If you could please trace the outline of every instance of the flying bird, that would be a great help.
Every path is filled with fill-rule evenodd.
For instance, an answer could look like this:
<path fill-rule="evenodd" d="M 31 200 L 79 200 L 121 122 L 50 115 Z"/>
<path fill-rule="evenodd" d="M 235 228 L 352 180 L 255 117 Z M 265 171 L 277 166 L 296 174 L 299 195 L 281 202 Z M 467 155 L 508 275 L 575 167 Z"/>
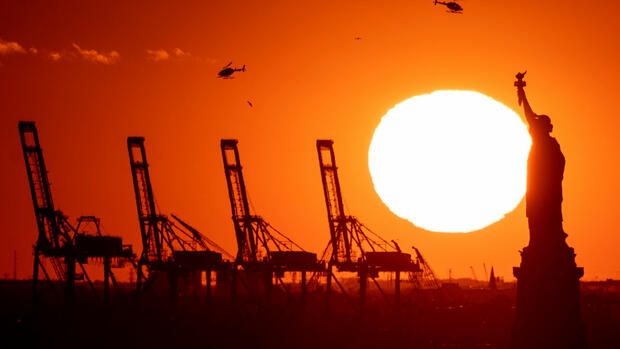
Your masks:
<path fill-rule="evenodd" d="M 247 101 L 248 105 L 251 107 L 253 107 L 253 104 L 249 101 Z"/>

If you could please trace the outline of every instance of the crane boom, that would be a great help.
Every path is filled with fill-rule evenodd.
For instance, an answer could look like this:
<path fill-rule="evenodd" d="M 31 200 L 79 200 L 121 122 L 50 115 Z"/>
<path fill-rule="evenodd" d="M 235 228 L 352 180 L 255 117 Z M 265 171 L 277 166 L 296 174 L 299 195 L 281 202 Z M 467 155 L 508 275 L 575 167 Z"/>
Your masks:
<path fill-rule="evenodd" d="M 233 220 L 238 248 L 236 262 L 242 264 L 244 268 L 264 262 L 270 263 L 272 267 L 278 266 L 289 271 L 298 270 L 317 270 L 322 267 L 316 260 L 316 254 L 304 251 L 301 247 L 268 223 L 261 216 L 251 215 L 248 198 L 240 160 L 237 140 L 231 139 L 223 139 L 220 144 L 231 206 Z M 294 251 L 293 247 L 300 249 Z"/>
<path fill-rule="evenodd" d="M 36 126 L 33 121 L 20 121 L 18 125 L 35 214 L 38 230 L 37 239 L 34 247 L 33 290 L 33 301 L 38 302 L 37 286 L 39 268 L 43 271 L 46 278 L 51 281 L 44 265 L 44 257 L 48 260 L 55 272 L 57 279 L 65 283 L 65 297 L 68 302 L 72 302 L 75 296 L 76 262 L 84 272 L 79 276 L 87 280 L 92 290 L 96 291 L 83 265 L 88 263 L 88 258 L 104 258 L 104 297 L 107 298 L 108 282 L 109 277 L 112 273 L 109 264 L 110 258 L 133 258 L 131 246 L 122 244 L 122 238 L 103 236 L 99 229 L 99 219 L 93 216 L 84 216 L 79 219 L 77 227 L 73 226 L 65 215 L 54 207 L 49 181 Z M 96 226 L 96 235 L 88 235 L 81 224 L 91 222 Z"/>
<path fill-rule="evenodd" d="M 394 240 L 390 243 L 364 225 L 355 217 L 346 215 L 344 211 L 343 198 L 340 185 L 332 140 L 317 140 L 316 145 L 330 230 L 331 257 L 330 262 L 338 266 L 339 270 L 354 271 L 360 269 L 360 263 L 365 264 L 374 272 L 392 270 L 417 270 L 418 266 L 411 259 L 411 255 L 400 251 Z"/>
<path fill-rule="evenodd" d="M 37 129 L 34 122 L 20 121 L 19 126 L 20 135 L 22 146 L 31 192 L 38 229 L 38 235 L 37 244 L 41 249 L 54 248 L 59 248 L 72 241 L 72 237 L 62 224 L 62 215 L 55 210 L 53 203 L 47 171 L 39 141 Z"/>
<path fill-rule="evenodd" d="M 160 272 L 165 272 L 174 281 L 180 273 L 193 272 L 203 270 L 209 273 L 213 270 L 222 270 L 227 268 L 227 264 L 222 262 L 221 253 L 209 250 L 208 244 L 224 252 L 220 247 L 186 222 L 173 215 L 173 216 L 181 226 L 177 225 L 166 216 L 157 213 L 149 172 L 149 165 L 147 161 L 143 137 L 127 137 L 127 143 L 128 149 L 143 248 L 137 267 L 138 271 L 137 286 L 138 295 L 140 293 L 142 279 L 152 279 Z M 177 292 L 176 286 L 171 286 L 170 292 L 175 296 Z M 143 271 L 143 266 L 148 270 L 148 277 Z"/>
<path fill-rule="evenodd" d="M 48 257 L 58 280 L 66 280 L 71 284 L 73 277 L 74 269 L 68 261 L 63 266 L 62 255 L 72 249 L 73 238 L 76 231 L 63 214 L 54 208 L 50 186 L 44 159 L 35 123 L 31 121 L 20 121 L 18 125 L 23 152 L 37 224 L 38 235 L 34 251 L 34 265 L 33 284 L 36 292 L 36 284 L 39 265 L 45 271 L 40 259 L 40 253 Z M 72 289 L 72 284 L 67 287 Z"/>
<path fill-rule="evenodd" d="M 394 272 L 395 278 L 395 302 L 398 307 L 400 300 L 400 272 L 408 272 L 412 278 L 421 271 L 419 262 L 413 261 L 410 254 L 403 253 L 395 240 L 390 243 L 364 225 L 356 218 L 345 214 L 341 190 L 332 140 L 317 140 L 316 145 L 330 230 L 331 255 L 329 259 L 327 285 L 328 291 L 331 286 L 332 277 L 337 280 L 331 272 L 333 265 L 340 272 L 356 272 L 359 277 L 360 309 L 363 310 L 366 296 L 367 278 L 371 277 L 385 298 L 385 294 L 374 279 L 379 276 L 379 272 Z"/>
<path fill-rule="evenodd" d="M 332 140 L 317 140 L 316 144 L 322 180 L 330 230 L 332 249 L 332 257 L 337 259 L 340 254 L 347 262 L 351 262 L 351 246 L 350 235 L 347 226 L 347 218 L 345 214 L 339 179 L 335 159 Z"/>
<path fill-rule="evenodd" d="M 356 262 L 366 262 L 368 258 L 373 259 L 393 258 L 384 253 L 392 250 L 397 253 L 399 257 L 394 257 L 403 261 L 410 255 L 397 252 L 397 248 L 362 224 L 356 217 L 345 215 L 343 200 L 337 169 L 332 140 L 317 140 L 316 144 L 322 180 L 330 230 L 330 241 L 332 253 L 330 259 L 332 263 L 338 264 L 340 269 L 356 269 Z"/>
<path fill-rule="evenodd" d="M 160 261 L 164 260 L 163 243 L 163 238 L 159 221 L 155 208 L 153 192 L 150 178 L 143 137 L 128 137 L 127 142 L 135 195 L 140 227 L 143 249 L 141 259 L 154 259 Z"/>
<path fill-rule="evenodd" d="M 470 266 L 470 269 L 472 273 L 473 277 L 473 279 L 477 281 L 478 279 L 473 266 Z"/>
<path fill-rule="evenodd" d="M 256 262 L 259 258 L 257 249 L 258 231 L 255 230 L 261 222 L 257 221 L 256 217 L 251 216 L 248 201 L 244 179 L 237 145 L 239 141 L 231 139 L 224 139 L 220 142 L 229 196 L 234 224 L 238 250 L 236 258 L 238 262 Z"/>

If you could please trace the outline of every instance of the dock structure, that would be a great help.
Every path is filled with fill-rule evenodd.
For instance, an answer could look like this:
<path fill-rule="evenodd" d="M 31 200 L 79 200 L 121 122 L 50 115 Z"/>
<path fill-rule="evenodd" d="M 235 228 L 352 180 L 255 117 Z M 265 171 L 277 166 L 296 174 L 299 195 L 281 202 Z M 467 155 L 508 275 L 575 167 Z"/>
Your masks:
<path fill-rule="evenodd" d="M 233 257 L 217 244 L 184 221 L 172 214 L 172 218 L 157 212 L 151 181 L 143 137 L 128 137 L 127 142 L 134 189 L 142 242 L 142 251 L 137 264 L 137 275 L 136 292 L 139 299 L 142 292 L 152 286 L 155 281 L 162 275 L 168 279 L 168 292 L 173 305 L 179 294 L 179 279 L 183 280 L 187 286 L 199 287 L 200 273 L 204 271 L 206 280 L 206 298 L 209 303 L 212 295 L 211 286 L 211 272 L 225 272 L 231 269 L 231 263 L 223 259 L 222 255 Z"/>
<path fill-rule="evenodd" d="M 96 297 L 97 293 L 84 265 L 102 258 L 104 266 L 104 303 L 109 302 L 109 283 L 111 279 L 117 288 L 119 287 L 112 271 L 112 266 L 122 266 L 122 261 L 134 259 L 131 245 L 124 245 L 120 237 L 106 236 L 102 234 L 99 228 L 99 219 L 93 216 L 83 216 L 78 219 L 77 227 L 73 225 L 62 211 L 56 209 L 53 202 L 50 184 L 36 125 L 31 121 L 20 121 L 18 125 L 23 153 L 26 167 L 38 230 L 37 240 L 34 245 L 33 282 L 33 301 L 36 305 L 39 300 L 38 286 L 40 270 L 52 286 L 54 280 L 62 282 L 64 286 L 64 299 L 67 304 L 72 304 L 76 299 L 75 280 L 86 280 Z M 81 227 L 89 221 L 95 224 L 96 228 L 94 233 L 85 232 Z M 78 265 L 82 273 L 77 274 Z M 51 272 L 45 265 L 51 266 Z"/>
<path fill-rule="evenodd" d="M 379 272 L 393 272 L 395 276 L 394 300 L 397 309 L 400 302 L 400 293 L 401 273 L 419 274 L 423 271 L 418 260 L 411 259 L 411 254 L 402 252 L 395 241 L 389 242 L 365 226 L 354 216 L 346 215 L 345 211 L 332 140 L 317 140 L 316 145 L 327 213 L 330 233 L 330 239 L 326 252 L 326 260 L 328 260 L 328 269 L 327 288 L 328 296 L 331 289 L 332 278 L 337 281 L 334 276 L 333 267 L 339 272 L 355 272 L 359 277 L 359 310 L 364 311 L 368 277 L 372 280 L 384 296 L 385 294 L 375 279 L 379 276 Z"/>
<path fill-rule="evenodd" d="M 316 253 L 306 251 L 287 236 L 276 229 L 260 216 L 251 213 L 238 147 L 238 141 L 234 139 L 222 139 L 220 143 L 225 173 L 232 213 L 232 217 L 238 250 L 235 260 L 235 271 L 239 266 L 246 273 L 262 274 L 264 279 L 265 301 L 270 303 L 274 278 L 283 285 L 282 277 L 288 272 L 301 272 L 301 297 L 304 302 L 307 291 L 307 272 L 324 272 L 325 264 L 318 260 Z M 288 288 L 284 288 L 288 294 Z"/>

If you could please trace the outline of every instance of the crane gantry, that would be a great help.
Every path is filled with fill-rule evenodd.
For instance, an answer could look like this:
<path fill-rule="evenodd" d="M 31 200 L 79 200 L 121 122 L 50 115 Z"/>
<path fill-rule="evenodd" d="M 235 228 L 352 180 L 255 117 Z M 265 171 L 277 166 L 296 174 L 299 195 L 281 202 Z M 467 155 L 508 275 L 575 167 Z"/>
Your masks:
<path fill-rule="evenodd" d="M 306 292 L 306 271 L 324 271 L 324 263 L 317 261 L 317 254 L 306 251 L 293 241 L 273 227 L 261 217 L 251 213 L 238 148 L 238 141 L 234 139 L 222 139 L 220 143 L 232 214 L 238 250 L 235 263 L 241 266 L 245 272 L 264 272 L 268 300 L 269 299 L 274 275 L 279 278 L 286 272 L 302 272 L 302 298 Z"/>
<path fill-rule="evenodd" d="M 331 280 L 334 275 L 332 271 L 334 267 L 340 272 L 355 272 L 359 275 L 360 287 L 360 309 L 364 308 L 365 297 L 367 285 L 368 276 L 379 286 L 375 279 L 380 272 L 395 272 L 395 298 L 397 306 L 400 300 L 400 272 L 418 273 L 422 271 L 418 261 L 411 260 L 411 254 L 403 253 L 395 241 L 389 242 L 362 224 L 356 217 L 347 215 L 345 211 L 332 140 L 317 140 L 316 145 L 330 231 L 330 240 L 325 252 L 325 257 L 328 261 L 327 291 L 331 289 Z"/>
<path fill-rule="evenodd" d="M 116 284 L 111 268 L 112 259 L 133 259 L 133 253 L 130 245 L 123 245 L 122 238 L 102 235 L 99 229 L 99 219 L 92 216 L 83 216 L 79 218 L 77 227 L 73 226 L 66 215 L 54 207 L 48 174 L 39 140 L 37 129 L 35 123 L 31 121 L 20 121 L 18 126 L 38 230 L 38 235 L 34 247 L 33 284 L 33 302 L 38 303 L 38 274 L 40 269 L 47 280 L 51 282 L 52 278 L 45 267 L 44 260 L 49 261 L 57 280 L 63 282 L 65 299 L 66 303 L 72 303 L 75 298 L 76 264 L 80 266 L 82 273 L 79 278 L 85 278 L 96 295 L 95 289 L 84 267 L 90 260 L 103 258 L 104 264 L 104 301 L 108 302 L 109 278 Z M 89 234 L 80 229 L 80 225 L 87 221 L 96 222 L 96 234 Z"/>
<path fill-rule="evenodd" d="M 203 270 L 206 274 L 206 288 L 207 300 L 211 295 L 211 271 L 227 271 L 230 267 L 230 263 L 222 260 L 222 254 L 232 258 L 230 254 L 214 242 L 173 214 L 173 220 L 157 212 L 149 171 L 143 137 L 127 137 L 127 143 L 135 196 L 143 248 L 137 264 L 137 294 L 141 293 L 144 280 L 146 289 L 160 274 L 166 274 L 170 282 L 170 294 L 175 298 L 178 293 L 178 277 L 185 277 L 191 278 Z"/>

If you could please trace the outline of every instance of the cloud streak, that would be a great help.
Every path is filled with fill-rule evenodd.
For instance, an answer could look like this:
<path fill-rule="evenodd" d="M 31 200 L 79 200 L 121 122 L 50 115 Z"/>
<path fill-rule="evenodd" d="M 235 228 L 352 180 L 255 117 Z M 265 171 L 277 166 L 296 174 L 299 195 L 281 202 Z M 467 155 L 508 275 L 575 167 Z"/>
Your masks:
<path fill-rule="evenodd" d="M 168 60 L 170 57 L 169 53 L 165 50 L 161 49 L 157 50 L 152 50 L 148 49 L 146 50 L 147 54 L 147 58 L 152 61 L 157 62 Z"/>
<path fill-rule="evenodd" d="M 175 48 L 173 51 L 174 55 L 178 57 L 188 57 L 192 55 L 188 52 L 185 52 L 183 51 L 179 48 Z"/>
<path fill-rule="evenodd" d="M 0 39 L 0 55 L 5 55 L 17 53 L 26 53 L 26 51 L 21 45 L 16 42 L 12 42 L 4 41 Z"/>
<path fill-rule="evenodd" d="M 169 51 L 163 49 L 159 49 L 155 50 L 147 49 L 146 51 L 147 55 L 147 59 L 156 62 L 171 60 L 181 60 L 193 58 L 195 59 L 190 53 L 179 48 L 175 48 Z"/>
<path fill-rule="evenodd" d="M 92 49 L 84 49 L 75 42 L 71 44 L 72 49 L 51 50 L 45 48 L 40 50 L 35 47 L 25 48 L 17 42 L 11 41 L 7 41 L 0 39 L 0 56 L 4 56 L 14 54 L 30 54 L 46 58 L 54 62 L 81 59 L 97 64 L 110 65 L 120 62 L 120 54 L 115 50 L 107 52 L 103 52 Z M 154 62 L 175 61 L 193 61 L 198 62 L 215 63 L 214 59 L 195 56 L 189 52 L 177 47 L 173 49 L 146 49 L 146 59 Z"/>
<path fill-rule="evenodd" d="M 71 44 L 75 50 L 80 57 L 88 61 L 95 63 L 105 64 L 107 65 L 116 63 L 120 60 L 120 56 L 117 51 L 111 51 L 107 54 L 99 52 L 93 49 L 89 50 L 87 49 L 83 49 L 75 43 Z M 54 59 L 54 56 L 51 57 Z"/>
<path fill-rule="evenodd" d="M 57 61 L 61 59 L 61 54 L 57 52 L 53 52 L 49 53 L 50 60 L 51 58 L 53 61 Z"/>

